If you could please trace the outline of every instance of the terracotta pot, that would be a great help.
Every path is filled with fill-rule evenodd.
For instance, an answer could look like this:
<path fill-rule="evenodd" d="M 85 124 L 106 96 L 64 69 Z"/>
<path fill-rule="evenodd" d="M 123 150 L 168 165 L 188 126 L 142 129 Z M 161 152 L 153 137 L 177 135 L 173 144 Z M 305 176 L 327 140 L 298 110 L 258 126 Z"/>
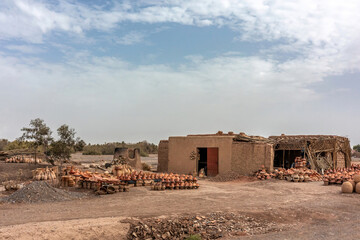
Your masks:
<path fill-rule="evenodd" d="M 299 182 L 299 175 L 297 174 L 293 174 L 292 176 L 292 180 L 295 182 Z"/>
<path fill-rule="evenodd" d="M 355 192 L 360 194 L 360 182 L 358 182 L 357 184 L 356 182 L 355 191 Z"/>
<path fill-rule="evenodd" d="M 344 182 L 341 187 L 342 194 L 343 193 L 352 193 L 354 190 L 353 185 L 349 182 Z"/>

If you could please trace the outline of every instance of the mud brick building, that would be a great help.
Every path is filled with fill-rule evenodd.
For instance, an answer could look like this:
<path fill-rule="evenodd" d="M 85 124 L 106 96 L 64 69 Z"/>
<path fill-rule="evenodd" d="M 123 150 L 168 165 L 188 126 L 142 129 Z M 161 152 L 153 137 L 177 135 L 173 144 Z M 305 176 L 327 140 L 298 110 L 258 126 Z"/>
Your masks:
<path fill-rule="evenodd" d="M 169 137 L 169 139 L 160 141 L 159 145 L 158 162 L 158 171 L 163 172 L 191 173 L 200 171 L 203 168 L 208 176 L 213 176 L 231 171 L 246 175 L 251 175 L 263 164 L 269 171 L 279 167 L 290 168 L 296 156 L 302 156 L 308 159 L 314 169 L 341 167 L 347 167 L 351 165 L 351 155 L 350 142 L 346 137 L 318 135 L 303 135 L 291 136 L 283 135 L 266 138 L 258 136 L 249 136 L 243 133 L 237 134 L 230 132 L 225 134 L 220 131 L 216 134 L 193 135 Z"/>

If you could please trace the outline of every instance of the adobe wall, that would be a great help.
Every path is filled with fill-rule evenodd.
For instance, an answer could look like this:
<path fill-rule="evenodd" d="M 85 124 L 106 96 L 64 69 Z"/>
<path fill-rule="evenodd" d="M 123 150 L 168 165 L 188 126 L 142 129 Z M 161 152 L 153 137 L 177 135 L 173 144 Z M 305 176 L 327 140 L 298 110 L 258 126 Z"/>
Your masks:
<path fill-rule="evenodd" d="M 339 168 L 344 168 L 346 167 L 345 156 L 343 152 L 338 151 L 337 154 L 337 160 L 336 167 Z"/>
<path fill-rule="evenodd" d="M 165 140 L 161 140 L 158 147 L 158 162 L 157 171 L 160 172 L 167 172 L 168 170 L 168 149 L 169 141 Z"/>
<path fill-rule="evenodd" d="M 231 170 L 231 153 L 233 138 L 233 136 L 225 135 L 227 136 L 215 136 L 198 136 L 176 137 L 170 137 L 168 147 L 169 151 L 168 160 L 168 171 L 171 172 L 181 173 L 187 174 L 191 173 L 195 170 L 197 170 L 197 161 L 194 157 L 197 153 L 197 148 L 206 148 L 215 147 L 219 148 L 219 163 L 218 167 L 219 169 L 219 173 L 223 173 Z"/>
<path fill-rule="evenodd" d="M 239 174 L 246 175 L 252 175 L 256 171 L 263 165 L 269 170 L 273 170 L 274 152 L 272 144 L 264 143 L 240 142 L 234 142 L 232 145 L 232 152 L 231 167 L 232 171 L 238 172 Z"/>

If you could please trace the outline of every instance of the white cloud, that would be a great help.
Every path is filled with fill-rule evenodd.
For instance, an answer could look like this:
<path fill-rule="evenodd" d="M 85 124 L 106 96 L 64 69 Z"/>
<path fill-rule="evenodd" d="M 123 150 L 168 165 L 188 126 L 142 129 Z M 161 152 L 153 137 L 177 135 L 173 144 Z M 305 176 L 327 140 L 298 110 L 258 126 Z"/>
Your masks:
<path fill-rule="evenodd" d="M 34 54 L 44 52 L 44 50 L 42 48 L 30 45 L 6 45 L 5 48 L 11 50 L 16 51 L 27 54 Z"/>
<path fill-rule="evenodd" d="M 220 129 L 235 130 L 263 131 L 256 134 L 267 134 L 266 129 L 281 131 L 288 129 L 278 123 L 288 124 L 290 112 L 294 109 L 301 109 L 301 114 L 292 120 L 292 124 L 301 124 L 309 122 L 305 114 L 312 114 L 311 105 L 325 98 L 309 88 L 308 79 L 318 79 L 318 71 L 310 67 L 313 63 L 303 62 L 296 68 L 278 66 L 277 62 L 270 59 L 266 60 L 257 57 L 221 56 L 211 59 L 199 58 L 190 58 L 189 62 L 177 68 L 173 68 L 166 65 L 133 65 L 114 57 L 92 57 L 80 52 L 77 57 L 65 64 L 55 64 L 45 63 L 41 60 L 0 56 L 0 83 L 2 87 L 1 101 L 11 103 L 11 108 L 18 111 L 10 111 L 8 106 L 0 105 L 0 110 L 8 116 L 0 120 L 0 125 L 8 125 L 12 132 L 0 132 L 0 135 L 15 137 L 20 133 L 16 132 L 32 118 L 41 117 L 55 127 L 63 123 L 67 123 L 76 128 L 81 136 L 90 141 L 118 141 L 120 136 L 129 141 L 148 139 L 156 142 L 160 138 L 174 134 L 204 131 L 215 131 Z M 309 72 L 302 78 L 294 79 L 293 75 L 302 70 Z M 302 109 L 303 104 L 310 104 L 308 109 Z M 315 123 L 323 119 L 319 117 Z M 10 124 L 7 119 L 12 119 Z"/>
<path fill-rule="evenodd" d="M 176 1 L 155 1 L 116 3 L 109 5 L 90 6 L 69 1 L 61 1 L 56 4 L 41 1 L 27 0 L 5 1 L 0 4 L 2 10 L 0 14 L 0 39 L 11 39 L 16 38 L 31 42 L 41 42 L 45 36 L 53 31 L 62 31 L 74 34 L 84 34 L 87 30 L 94 29 L 102 31 L 109 31 L 124 22 L 157 23 L 167 23 L 171 22 L 188 25 L 206 26 L 210 25 L 228 27 L 239 33 L 239 38 L 243 41 L 270 41 L 275 45 L 273 52 L 277 50 L 277 41 L 281 41 L 280 47 L 284 50 L 297 54 L 302 59 L 313 59 L 317 58 L 322 62 L 325 58 L 328 63 L 346 61 L 340 67 L 336 63 L 328 68 L 338 68 L 338 72 L 350 69 L 359 70 L 359 59 L 351 57 L 354 48 L 359 51 L 358 43 L 360 39 L 360 26 L 357 22 L 360 22 L 360 2 L 356 0 L 351 1 L 323 0 L 316 1 L 310 0 L 295 1 L 267 0 L 251 0 L 237 1 L 233 0 L 215 1 L 208 0 Z M 141 42 L 144 37 L 143 33 L 132 31 L 119 40 L 121 44 L 132 44 Z"/>
<path fill-rule="evenodd" d="M 203 27 L 208 26 L 227 27 L 238 33 L 238 41 L 265 41 L 271 43 L 271 47 L 259 49 L 259 55 L 245 56 L 231 53 L 209 59 L 198 56 L 188 56 L 189 62 L 174 68 L 164 65 L 132 65 L 120 59 L 109 57 L 100 58 L 94 57 L 88 52 L 67 51 L 67 64 L 49 64 L 37 59 L 0 56 L 0 81 L 2 89 L 6 89 L 0 99 L 12 102 L 19 111 L 15 113 L 0 107 L 1 112 L 13 115 L 13 119 L 26 119 L 26 124 L 31 117 L 48 116 L 53 122 L 66 121 L 69 115 L 89 139 L 93 136 L 99 140 L 103 135 L 115 139 L 121 132 L 126 136 L 157 135 L 171 135 L 173 130 L 190 132 L 194 129 L 210 129 L 219 130 L 221 124 L 228 127 L 241 125 L 246 129 L 281 129 L 295 125 L 300 129 L 331 129 L 348 114 L 324 113 L 325 104 L 315 110 L 316 104 L 312 104 L 303 110 L 302 104 L 306 101 L 317 103 L 326 97 L 314 91 L 311 86 L 320 83 L 329 76 L 360 70 L 360 48 L 358 43 L 360 39 L 360 2 L 356 0 L 341 1 L 333 0 L 312 0 L 290 1 L 271 0 L 215 1 L 208 0 L 172 1 L 128 1 L 122 4 L 114 3 L 107 5 L 91 6 L 72 1 L 5 0 L 0 2 L 0 40 L 20 39 L 25 42 L 38 43 L 47 42 L 46 37 L 59 32 L 85 36 L 90 29 L 110 32 L 125 22 L 146 23 L 173 23 Z M 119 122 L 126 126 L 141 126 L 145 120 L 153 127 L 153 132 L 146 127 L 124 129 L 101 126 L 102 134 L 90 132 L 105 120 L 107 126 L 118 126 Z M 119 40 L 123 44 L 140 43 L 149 32 L 142 33 L 133 31 Z M 13 44 L 7 48 L 25 51 L 32 51 L 24 45 L 20 47 Z M 98 114 L 104 118 L 94 118 L 92 114 Z M 163 122 L 180 123 L 175 126 Z M 264 119 L 259 119 L 259 112 Z"/>
<path fill-rule="evenodd" d="M 119 39 L 115 41 L 117 42 L 117 43 L 125 45 L 131 45 L 140 43 L 144 41 L 145 35 L 143 32 L 131 31 Z"/>

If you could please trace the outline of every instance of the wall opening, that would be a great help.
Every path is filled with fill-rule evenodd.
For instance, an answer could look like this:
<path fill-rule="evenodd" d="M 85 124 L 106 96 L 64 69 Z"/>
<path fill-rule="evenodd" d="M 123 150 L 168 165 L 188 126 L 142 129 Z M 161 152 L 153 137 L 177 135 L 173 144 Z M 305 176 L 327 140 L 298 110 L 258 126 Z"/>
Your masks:
<path fill-rule="evenodd" d="M 199 157 L 198 160 L 198 171 L 201 171 L 199 170 L 204 169 L 206 175 L 209 176 L 216 176 L 218 173 L 218 159 L 219 153 L 218 148 L 198 148 Z"/>
<path fill-rule="evenodd" d="M 205 174 L 207 175 L 207 148 L 198 148 L 198 154 L 199 154 L 197 170 L 198 172 L 202 169 L 204 169 Z"/>
<path fill-rule="evenodd" d="M 299 150 L 275 150 L 274 157 L 274 167 L 277 168 L 283 168 L 287 169 L 291 168 L 292 164 L 293 164 L 296 157 L 304 157 L 304 155 L 303 151 Z"/>

